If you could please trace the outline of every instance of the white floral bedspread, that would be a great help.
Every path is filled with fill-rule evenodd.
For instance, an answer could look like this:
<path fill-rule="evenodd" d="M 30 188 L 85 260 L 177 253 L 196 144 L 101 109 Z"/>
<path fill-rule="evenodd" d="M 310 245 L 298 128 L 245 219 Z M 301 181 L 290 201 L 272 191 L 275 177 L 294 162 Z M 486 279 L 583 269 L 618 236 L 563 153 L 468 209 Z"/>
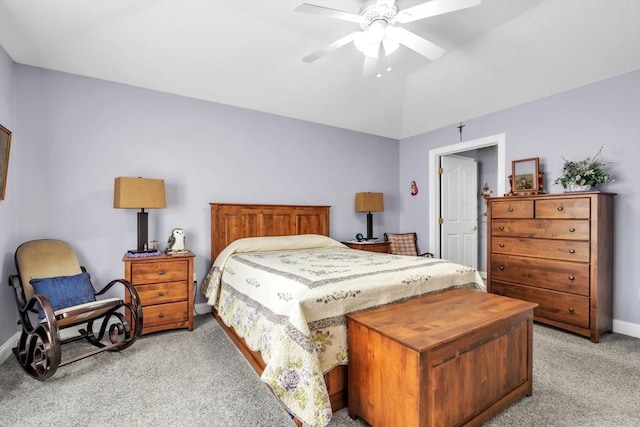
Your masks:
<path fill-rule="evenodd" d="M 243 239 L 231 244 L 216 260 L 203 284 L 203 291 L 209 298 L 208 303 L 216 308 L 221 319 L 236 331 L 253 351 L 260 351 L 266 366 L 261 378 L 273 391 L 291 413 L 309 426 L 324 426 L 330 421 L 332 412 L 323 374 L 340 364 L 347 364 L 347 348 L 346 313 L 451 288 L 464 287 L 487 291 L 477 270 L 444 260 L 390 255 L 351 249 L 325 236 L 308 235 L 269 238 Z"/>

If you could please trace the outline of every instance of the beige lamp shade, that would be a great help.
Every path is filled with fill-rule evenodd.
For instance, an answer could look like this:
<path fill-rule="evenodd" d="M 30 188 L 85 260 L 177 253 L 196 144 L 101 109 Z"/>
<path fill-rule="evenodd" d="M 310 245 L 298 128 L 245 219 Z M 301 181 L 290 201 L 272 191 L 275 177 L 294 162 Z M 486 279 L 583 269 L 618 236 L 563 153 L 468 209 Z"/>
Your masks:
<path fill-rule="evenodd" d="M 160 179 L 133 177 L 116 177 L 114 185 L 114 208 L 145 209 L 153 209 L 166 208 L 166 201 L 164 180 Z"/>
<path fill-rule="evenodd" d="M 365 192 L 356 193 L 355 200 L 355 212 L 379 212 L 384 211 L 384 204 L 383 193 Z"/>

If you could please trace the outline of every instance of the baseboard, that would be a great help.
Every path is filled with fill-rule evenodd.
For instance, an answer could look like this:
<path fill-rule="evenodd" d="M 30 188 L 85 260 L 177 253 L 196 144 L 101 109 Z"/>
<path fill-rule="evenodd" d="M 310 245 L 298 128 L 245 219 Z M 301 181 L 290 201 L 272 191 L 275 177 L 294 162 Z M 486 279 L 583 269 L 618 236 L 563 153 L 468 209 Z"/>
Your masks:
<path fill-rule="evenodd" d="M 640 338 L 640 324 L 636 324 L 629 322 L 613 319 L 613 332 L 634 337 Z"/>
<path fill-rule="evenodd" d="M 16 346 L 18 342 L 20 335 L 20 331 L 18 331 L 8 340 L 0 346 L 0 364 L 7 360 L 10 357 L 12 357 L 12 348 Z"/>
<path fill-rule="evenodd" d="M 197 315 L 211 314 L 211 306 L 206 303 L 199 303 L 194 305 L 194 313 L 197 317 Z"/>

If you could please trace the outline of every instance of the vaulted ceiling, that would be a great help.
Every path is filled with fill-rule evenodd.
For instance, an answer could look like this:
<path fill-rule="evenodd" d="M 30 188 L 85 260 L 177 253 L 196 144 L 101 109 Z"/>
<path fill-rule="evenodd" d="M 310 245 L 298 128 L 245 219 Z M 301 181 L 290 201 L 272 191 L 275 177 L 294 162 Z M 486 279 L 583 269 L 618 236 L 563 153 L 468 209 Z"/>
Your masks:
<path fill-rule="evenodd" d="M 363 77 L 363 55 L 351 44 L 308 64 L 301 58 L 360 28 L 354 23 L 293 11 L 303 0 L 121 1 L 72 0 L 48 1 L 0 0 L 0 44 L 15 62 L 186 96 L 398 139 L 442 127 L 640 68 L 640 0 L 483 0 L 479 6 L 406 24 L 405 28 L 445 48 L 448 52 L 433 62 L 402 46 L 391 57 L 393 70 L 380 77 Z M 358 14 L 364 2 L 356 0 L 306 0 L 313 4 Z M 400 10 L 424 2 L 420 0 L 396 0 Z"/>

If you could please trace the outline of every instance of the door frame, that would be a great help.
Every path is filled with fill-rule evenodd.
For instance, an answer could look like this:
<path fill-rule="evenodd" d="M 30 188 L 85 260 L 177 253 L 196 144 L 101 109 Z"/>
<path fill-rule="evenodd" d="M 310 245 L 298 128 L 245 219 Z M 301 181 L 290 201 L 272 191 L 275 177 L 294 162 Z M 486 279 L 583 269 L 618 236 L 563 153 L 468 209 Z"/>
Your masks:
<path fill-rule="evenodd" d="M 457 154 L 476 149 L 497 146 L 497 187 L 494 191 L 494 195 L 501 195 L 505 193 L 506 172 L 505 165 L 505 133 L 495 135 L 429 150 L 429 241 L 429 247 L 436 257 L 440 257 L 441 252 L 440 243 L 440 228 L 438 222 L 441 201 L 438 168 L 440 157 L 444 155 Z M 478 189 L 479 194 L 482 189 Z"/>

